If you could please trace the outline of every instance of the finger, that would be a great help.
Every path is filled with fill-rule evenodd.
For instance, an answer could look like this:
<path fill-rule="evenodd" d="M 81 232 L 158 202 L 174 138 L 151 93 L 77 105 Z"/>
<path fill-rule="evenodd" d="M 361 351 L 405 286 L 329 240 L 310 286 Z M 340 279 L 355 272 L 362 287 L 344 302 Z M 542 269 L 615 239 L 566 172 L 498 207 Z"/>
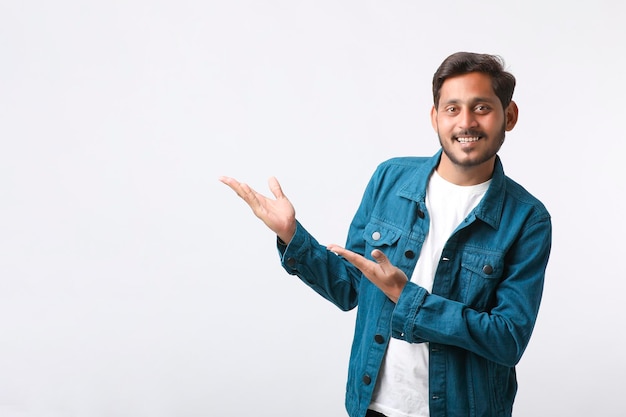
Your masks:
<path fill-rule="evenodd" d="M 234 178 L 225 176 L 221 176 L 217 178 L 219 179 L 218 180 L 231 188 L 233 187 L 233 183 L 237 182 Z"/>
<path fill-rule="evenodd" d="M 248 184 L 242 183 L 232 178 L 223 176 L 218 179 L 228 186 L 241 198 L 252 208 L 254 209 L 260 205 L 258 193 L 251 188 Z"/>
<path fill-rule="evenodd" d="M 270 177 L 268 181 L 269 187 L 272 193 L 275 197 L 277 199 L 281 198 L 285 198 L 285 196 L 279 183 L 276 177 Z"/>
<path fill-rule="evenodd" d="M 332 244 L 327 246 L 328 249 L 337 254 L 343 257 L 352 264 L 360 270 L 365 273 L 369 273 L 376 264 L 376 263 L 367 259 L 361 255 L 356 253 L 334 244 Z"/>
<path fill-rule="evenodd" d="M 371 253 L 372 257 L 380 264 L 389 263 L 389 261 L 385 254 L 380 250 L 378 249 L 374 249 Z"/>
<path fill-rule="evenodd" d="M 244 193 L 242 189 L 242 185 L 240 182 L 233 178 L 224 176 L 220 176 L 219 180 L 230 188 L 238 194 L 236 195 L 238 195 L 243 198 Z"/>
<path fill-rule="evenodd" d="M 372 252 L 372 256 L 378 265 L 385 275 L 393 274 L 395 267 L 389 260 L 386 255 L 382 251 L 378 249 L 374 249 Z"/>

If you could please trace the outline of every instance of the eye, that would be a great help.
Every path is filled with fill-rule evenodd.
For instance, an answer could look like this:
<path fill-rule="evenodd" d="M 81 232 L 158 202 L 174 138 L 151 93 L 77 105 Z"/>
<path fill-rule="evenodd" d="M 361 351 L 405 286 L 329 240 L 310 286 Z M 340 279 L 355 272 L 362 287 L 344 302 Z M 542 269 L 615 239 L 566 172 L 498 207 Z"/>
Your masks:
<path fill-rule="evenodd" d="M 489 106 L 482 104 L 475 106 L 475 111 L 480 114 L 484 114 L 490 112 L 491 110 L 491 108 Z"/>
<path fill-rule="evenodd" d="M 453 114 L 457 112 L 457 107 L 453 106 L 448 106 L 445 108 L 445 112 L 450 113 L 448 114 Z"/>

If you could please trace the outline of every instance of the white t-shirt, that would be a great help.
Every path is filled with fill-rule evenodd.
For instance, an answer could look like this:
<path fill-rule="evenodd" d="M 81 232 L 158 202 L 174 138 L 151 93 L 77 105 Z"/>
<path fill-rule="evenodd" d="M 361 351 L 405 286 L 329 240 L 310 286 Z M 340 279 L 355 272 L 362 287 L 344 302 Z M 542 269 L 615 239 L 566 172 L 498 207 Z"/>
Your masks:
<path fill-rule="evenodd" d="M 428 377 L 429 361 L 429 352 L 428 343 L 411 344 L 401 340 L 392 338 L 389 343 L 369 408 L 384 414 L 389 417 L 429 417 L 429 381 Z M 444 245 L 456 228 L 479 203 L 489 186 L 491 180 L 474 186 L 458 186 L 445 180 L 435 171 L 429 180 L 425 202 L 430 218 L 429 233 L 425 240 L 415 269 L 410 280 L 431 292 L 436 270 Z"/>

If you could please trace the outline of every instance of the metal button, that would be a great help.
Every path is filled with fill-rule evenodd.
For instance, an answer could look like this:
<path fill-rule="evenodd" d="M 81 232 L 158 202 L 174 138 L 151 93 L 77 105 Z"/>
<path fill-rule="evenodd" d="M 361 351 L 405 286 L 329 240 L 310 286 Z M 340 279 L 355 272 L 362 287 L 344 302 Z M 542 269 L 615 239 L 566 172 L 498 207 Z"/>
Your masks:
<path fill-rule="evenodd" d="M 297 263 L 295 259 L 293 258 L 288 258 L 286 262 L 287 265 L 292 268 L 295 267 L 296 263 Z"/>
<path fill-rule="evenodd" d="M 412 259 L 416 256 L 415 255 L 414 251 L 410 250 L 406 250 L 404 254 L 406 258 L 411 259 Z"/>
<path fill-rule="evenodd" d="M 383 336 L 379 334 L 376 334 L 374 337 L 375 342 L 379 344 L 383 344 L 385 340 Z"/>
<path fill-rule="evenodd" d="M 423 219 L 425 216 L 424 212 L 421 209 L 417 208 L 417 214 L 419 218 Z"/>
<path fill-rule="evenodd" d="M 493 267 L 490 265 L 484 265 L 482 269 L 485 274 L 489 275 L 493 273 Z"/>
<path fill-rule="evenodd" d="M 381 236 L 380 232 L 376 231 L 377 232 L 373 232 L 371 237 L 372 237 L 373 240 L 378 241 L 381 237 Z"/>
<path fill-rule="evenodd" d="M 362 381 L 363 381 L 365 385 L 369 385 L 371 382 L 371 377 L 367 374 L 366 374 L 362 377 Z"/>

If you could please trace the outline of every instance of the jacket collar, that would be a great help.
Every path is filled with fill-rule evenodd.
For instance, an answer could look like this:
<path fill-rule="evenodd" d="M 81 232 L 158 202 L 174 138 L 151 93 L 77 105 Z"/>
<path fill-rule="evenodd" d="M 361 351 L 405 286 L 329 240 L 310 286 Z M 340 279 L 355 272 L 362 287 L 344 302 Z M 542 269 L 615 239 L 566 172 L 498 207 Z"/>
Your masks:
<path fill-rule="evenodd" d="M 469 216 L 475 216 L 491 226 L 496 230 L 499 226 L 501 219 L 506 189 L 506 179 L 500 157 L 496 155 L 493 174 L 491 183 L 482 200 Z M 437 153 L 427 160 L 420 168 L 416 170 L 400 188 L 397 195 L 423 204 L 425 201 L 426 190 L 430 176 L 438 165 L 442 152 L 441 148 Z"/>

